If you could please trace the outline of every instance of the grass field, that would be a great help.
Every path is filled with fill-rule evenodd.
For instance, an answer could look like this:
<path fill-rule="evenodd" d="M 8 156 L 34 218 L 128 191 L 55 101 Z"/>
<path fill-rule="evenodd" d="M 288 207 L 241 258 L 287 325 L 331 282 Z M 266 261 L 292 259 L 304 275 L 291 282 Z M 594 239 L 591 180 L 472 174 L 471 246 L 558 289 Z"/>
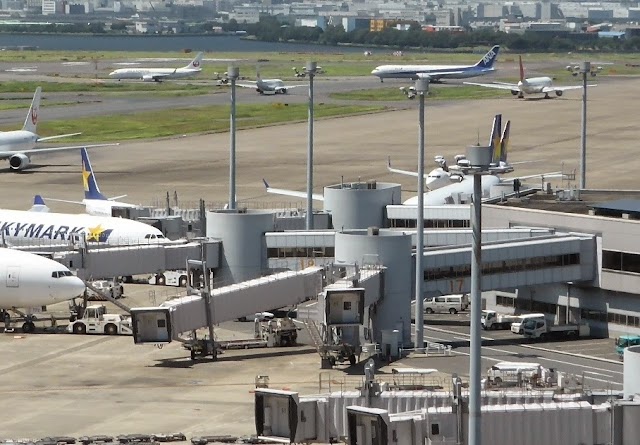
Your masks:
<path fill-rule="evenodd" d="M 181 109 L 176 109 L 169 113 L 163 111 L 93 117 L 70 120 L 49 121 L 39 124 L 39 134 L 43 136 L 66 133 L 82 132 L 84 134 L 68 139 L 70 145 L 81 142 L 120 141 L 135 139 L 153 138 L 195 133 L 228 131 L 230 106 L 215 106 Z M 277 104 L 237 105 L 237 128 L 247 128 L 306 120 L 308 108 L 306 104 Z M 387 107 L 377 106 L 315 105 L 315 118 L 321 118 L 343 116 L 364 113 L 383 111 Z"/>
<path fill-rule="evenodd" d="M 181 84 L 170 82 L 156 83 L 134 82 L 53 82 L 27 81 L 7 81 L 5 82 L 0 82 L 0 93 L 29 93 L 32 95 L 38 86 L 42 87 L 43 92 L 87 92 L 110 93 L 110 92 L 137 93 L 151 91 L 155 93 L 172 92 L 178 91 L 182 92 L 209 93 L 218 89 L 210 86 L 186 84 Z"/>
<path fill-rule="evenodd" d="M 510 95 L 510 91 L 495 90 L 472 86 L 463 85 L 452 87 L 442 87 L 432 85 L 426 100 L 462 100 L 496 98 L 502 97 Z M 334 99 L 349 100 L 378 101 L 396 101 L 401 100 L 405 97 L 403 93 L 398 87 L 391 87 L 387 88 L 383 88 L 356 90 L 349 92 L 331 93 L 330 97 Z"/>

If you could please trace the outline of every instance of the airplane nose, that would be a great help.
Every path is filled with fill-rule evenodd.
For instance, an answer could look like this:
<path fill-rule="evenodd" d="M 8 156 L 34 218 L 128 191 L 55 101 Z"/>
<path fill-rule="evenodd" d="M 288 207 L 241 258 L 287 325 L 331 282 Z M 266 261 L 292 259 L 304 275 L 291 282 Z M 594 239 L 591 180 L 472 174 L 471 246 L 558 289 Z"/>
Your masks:
<path fill-rule="evenodd" d="M 65 301 L 82 295 L 86 287 L 84 283 L 80 278 L 73 276 L 63 277 L 57 280 L 52 290 L 52 296 L 55 301 Z"/>
<path fill-rule="evenodd" d="M 117 73 L 114 71 L 108 74 L 110 78 L 111 77 L 112 77 L 116 75 Z"/>
<path fill-rule="evenodd" d="M 371 72 L 371 74 L 376 75 L 378 71 L 377 67 L 375 70 L 374 68 Z"/>

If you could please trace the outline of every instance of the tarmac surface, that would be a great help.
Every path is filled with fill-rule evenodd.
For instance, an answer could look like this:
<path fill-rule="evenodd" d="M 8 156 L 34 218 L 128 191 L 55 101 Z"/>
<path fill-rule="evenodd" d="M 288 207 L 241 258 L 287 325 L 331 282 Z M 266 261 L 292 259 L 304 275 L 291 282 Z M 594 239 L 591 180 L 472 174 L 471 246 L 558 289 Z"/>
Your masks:
<path fill-rule="evenodd" d="M 312 393 L 319 390 L 319 357 L 310 346 L 267 350 L 229 351 L 216 363 L 191 361 L 181 346 L 173 343 L 160 350 L 149 346 L 135 346 L 130 337 L 4 334 L 0 336 L 0 394 L 10 415 L 0 416 L 0 436 L 13 438 L 63 435 L 148 433 L 223 434 L 246 435 L 253 434 L 253 391 L 255 375 L 270 375 L 270 387 Z M 510 161 L 540 161 L 517 165 L 516 175 L 577 169 L 580 144 L 580 90 L 552 100 L 519 100 L 515 98 L 427 104 L 426 139 L 428 158 L 440 153 L 450 159 L 469 145 L 488 140 L 492 116 L 497 113 L 512 121 Z M 221 133 L 125 143 L 118 147 L 92 150 L 91 159 L 103 193 L 109 196 L 128 194 L 127 201 L 146 204 L 176 190 L 183 207 L 201 198 L 222 203 L 228 196 L 228 133 Z M 322 186 L 345 181 L 374 179 L 402 183 L 406 199 L 415 191 L 415 180 L 386 172 L 387 156 L 391 155 L 395 167 L 415 170 L 417 134 L 417 102 L 406 101 L 410 109 L 337 119 L 318 120 L 315 124 L 315 192 L 321 192 Z M 638 161 L 634 152 L 640 133 L 635 119 L 640 80 L 635 78 L 603 78 L 589 93 L 587 187 L 638 189 Z M 261 179 L 266 177 L 274 187 L 305 190 L 307 123 L 238 131 L 238 199 L 249 206 L 283 204 L 288 199 L 266 194 Z M 4 208 L 28 209 L 35 193 L 63 199 L 82 199 L 78 153 L 34 158 L 41 165 L 22 174 L 0 173 Z M 548 360 L 544 363 L 591 371 L 590 387 L 620 389 L 621 365 L 610 363 L 595 366 L 595 361 L 554 352 L 560 349 L 571 349 L 576 343 L 549 344 L 550 353 L 516 344 L 486 350 L 495 359 Z M 401 360 L 405 366 L 435 367 L 444 372 L 467 373 L 468 365 L 464 344 L 457 344 L 452 358 Z M 465 329 L 452 323 L 428 330 L 425 336 L 433 341 L 463 342 Z M 149 305 L 151 287 L 126 285 L 127 305 Z M 609 358 L 612 340 L 579 341 L 586 354 Z M 241 337 L 252 329 L 251 323 L 228 323 L 219 328 L 220 335 Z M 349 377 L 354 383 L 362 373 L 362 364 L 352 369 L 333 370 L 334 382 Z M 53 210 L 81 211 L 78 207 L 48 203 Z M 161 287 L 156 298 L 161 301 L 170 289 Z"/>

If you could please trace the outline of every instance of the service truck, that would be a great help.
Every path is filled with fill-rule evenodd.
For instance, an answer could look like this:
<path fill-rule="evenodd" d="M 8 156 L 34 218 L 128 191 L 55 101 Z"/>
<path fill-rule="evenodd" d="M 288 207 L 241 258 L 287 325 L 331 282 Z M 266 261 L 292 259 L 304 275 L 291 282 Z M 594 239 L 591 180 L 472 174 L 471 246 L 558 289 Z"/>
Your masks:
<path fill-rule="evenodd" d="M 91 305 L 86 307 L 83 312 L 82 317 L 71 321 L 67 328 L 68 333 L 81 334 L 132 335 L 133 331 L 130 317 L 119 314 L 108 314 L 105 305 Z"/>
<path fill-rule="evenodd" d="M 526 338 L 543 341 L 545 340 L 561 338 L 567 338 L 588 337 L 590 334 L 590 325 L 582 323 L 578 324 L 570 324 L 556 325 L 547 323 L 546 319 L 542 319 L 529 319 L 523 323 L 523 333 Z"/>
<path fill-rule="evenodd" d="M 481 321 L 483 329 L 487 330 L 506 329 L 510 329 L 512 323 L 520 321 L 521 317 L 517 315 L 506 314 L 502 314 L 492 310 L 482 310 Z"/>
<path fill-rule="evenodd" d="M 531 320 L 545 320 L 545 315 L 541 313 L 533 313 L 529 314 L 520 315 L 518 320 L 511 324 L 511 332 L 522 335 L 523 333 L 523 326 L 526 321 Z"/>
<path fill-rule="evenodd" d="M 624 354 L 624 349 L 630 346 L 640 345 L 640 335 L 623 335 L 616 339 L 616 351 L 620 359 L 623 360 Z"/>
<path fill-rule="evenodd" d="M 122 285 L 119 281 L 114 279 L 115 280 L 103 280 L 93 281 L 92 285 L 104 293 L 115 299 L 122 298 L 124 295 L 124 289 Z M 94 301 L 105 301 L 106 299 L 99 294 L 95 292 L 91 289 L 87 287 L 87 299 Z"/>

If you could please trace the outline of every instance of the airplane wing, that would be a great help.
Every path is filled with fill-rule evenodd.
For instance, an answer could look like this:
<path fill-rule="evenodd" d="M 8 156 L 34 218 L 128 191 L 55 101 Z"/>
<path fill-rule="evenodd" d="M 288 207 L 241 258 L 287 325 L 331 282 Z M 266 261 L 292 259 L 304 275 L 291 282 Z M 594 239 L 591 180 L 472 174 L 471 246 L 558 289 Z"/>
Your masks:
<path fill-rule="evenodd" d="M 548 173 L 543 173 L 523 176 L 515 177 L 503 178 L 504 183 L 505 182 L 510 182 L 516 179 L 523 180 L 534 178 L 561 178 L 565 176 L 566 175 L 562 172 L 550 172 Z"/>
<path fill-rule="evenodd" d="M 67 203 L 71 204 L 84 205 L 84 203 L 79 201 L 66 200 L 60 199 L 52 198 L 46 197 L 48 198 L 43 198 L 49 201 L 60 202 Z"/>
<path fill-rule="evenodd" d="M 306 192 L 274 188 L 269 186 L 269 185 L 264 178 L 263 182 L 266 188 L 267 193 L 279 194 L 280 195 L 290 196 L 302 198 L 307 198 L 307 194 Z M 312 200 L 324 201 L 324 196 L 319 194 L 312 194 Z"/>
<path fill-rule="evenodd" d="M 557 86 L 547 87 L 543 88 L 542 92 L 545 93 L 551 93 L 557 91 L 561 91 L 574 90 L 581 89 L 584 87 L 581 85 L 575 85 L 573 86 Z M 593 87 L 597 86 L 597 84 L 589 84 L 588 87 Z"/>
<path fill-rule="evenodd" d="M 143 76 L 143 80 L 161 80 L 169 77 L 177 71 L 177 70 L 170 74 L 168 73 L 159 73 L 147 74 Z"/>
<path fill-rule="evenodd" d="M 251 83 L 236 83 L 235 85 L 239 87 L 247 88 L 251 88 L 253 89 L 257 88 L 257 84 L 258 83 L 249 81 Z M 231 83 L 227 84 L 230 85 L 230 84 Z"/>
<path fill-rule="evenodd" d="M 416 172 L 404 170 L 393 168 L 391 166 L 391 162 L 390 157 L 388 157 L 387 170 L 393 173 L 403 174 L 404 175 L 409 176 L 418 177 L 418 173 Z"/>
<path fill-rule="evenodd" d="M 74 136 L 82 134 L 83 133 L 73 133 L 71 134 L 66 134 L 53 136 L 45 137 L 39 137 L 36 142 L 40 142 L 47 141 L 51 140 L 56 139 Z"/>
<path fill-rule="evenodd" d="M 439 78 L 443 76 L 461 74 L 465 72 L 464 70 L 453 70 L 451 71 L 439 71 L 434 73 L 424 72 L 417 72 L 416 74 L 418 78 L 427 79 L 427 80 L 431 78 Z"/>
<path fill-rule="evenodd" d="M 306 84 L 298 84 L 294 85 L 285 85 L 284 87 L 280 87 L 282 88 L 289 89 L 298 87 L 302 87 L 309 86 Z"/>
<path fill-rule="evenodd" d="M 108 144 L 103 144 L 85 145 L 73 146 L 57 147 L 45 148 L 33 149 L 21 151 L 6 151 L 0 152 L 0 160 L 7 159 L 17 154 L 24 154 L 28 156 L 38 154 L 53 153 L 61 151 L 74 150 L 78 150 L 82 148 L 92 148 L 108 146 L 115 146 L 120 144 L 118 143 L 112 143 Z"/>
<path fill-rule="evenodd" d="M 463 82 L 463 84 L 470 85 L 479 86 L 489 88 L 506 90 L 513 91 L 519 91 L 519 89 L 518 85 L 514 84 L 502 83 L 479 83 L 467 82 Z"/>

